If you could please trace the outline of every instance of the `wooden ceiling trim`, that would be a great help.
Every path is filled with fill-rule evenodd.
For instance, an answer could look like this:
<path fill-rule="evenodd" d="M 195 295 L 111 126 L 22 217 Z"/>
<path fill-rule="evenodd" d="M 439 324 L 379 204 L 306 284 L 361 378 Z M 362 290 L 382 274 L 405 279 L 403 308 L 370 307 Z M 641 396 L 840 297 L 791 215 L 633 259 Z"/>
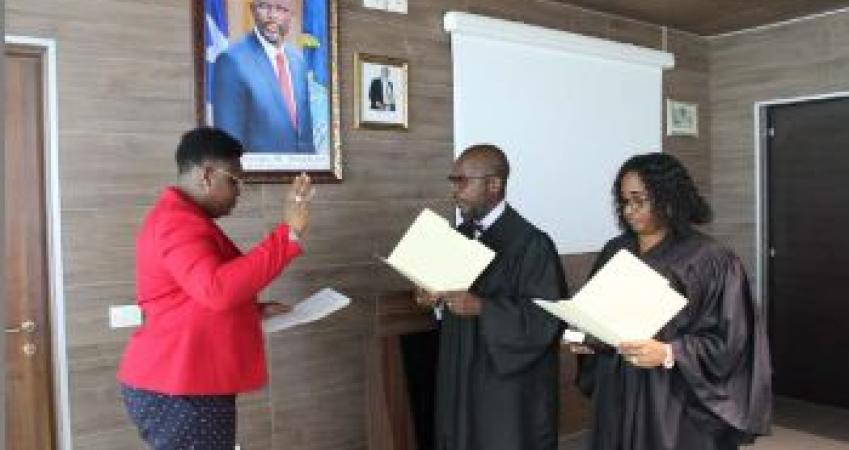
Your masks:
<path fill-rule="evenodd" d="M 551 0 L 591 10 L 602 12 L 653 24 L 670 27 L 704 36 L 711 36 L 748 29 L 843 9 L 849 7 L 849 0 L 747 0 L 743 2 L 737 0 Z"/>

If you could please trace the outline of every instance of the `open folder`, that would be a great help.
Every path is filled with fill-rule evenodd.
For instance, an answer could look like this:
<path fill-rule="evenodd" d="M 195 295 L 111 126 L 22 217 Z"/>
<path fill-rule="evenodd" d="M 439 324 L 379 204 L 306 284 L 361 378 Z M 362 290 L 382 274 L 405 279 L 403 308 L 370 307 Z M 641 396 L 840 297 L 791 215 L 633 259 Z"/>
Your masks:
<path fill-rule="evenodd" d="M 453 228 L 447 220 L 428 209 L 424 209 L 410 227 L 388 257 L 379 258 L 418 286 L 430 292 L 466 291 L 489 264 L 495 256 L 494 252 L 476 240 L 468 239 Z"/>
<path fill-rule="evenodd" d="M 686 305 L 687 299 L 670 287 L 667 280 L 627 250 L 619 250 L 586 284 L 571 300 L 554 301 L 534 300 L 539 306 L 568 323 L 571 327 L 575 327 L 612 346 L 618 346 L 620 342 L 651 338 Z"/>

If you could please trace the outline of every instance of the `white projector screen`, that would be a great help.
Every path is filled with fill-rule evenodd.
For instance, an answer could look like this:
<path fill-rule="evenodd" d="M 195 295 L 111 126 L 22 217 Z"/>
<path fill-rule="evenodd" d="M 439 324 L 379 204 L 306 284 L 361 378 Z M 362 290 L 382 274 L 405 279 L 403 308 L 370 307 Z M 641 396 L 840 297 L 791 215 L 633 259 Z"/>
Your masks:
<path fill-rule="evenodd" d="M 507 185 L 507 200 L 524 216 L 551 236 L 562 255 L 598 251 L 606 241 L 618 233 L 610 190 L 617 169 L 630 155 L 661 150 L 662 70 L 673 65 L 672 54 L 543 28 L 463 13 L 449 12 L 445 18 L 445 27 L 451 34 L 453 64 L 455 157 L 470 144 L 493 143 L 505 150 L 511 164 L 511 175 Z"/>

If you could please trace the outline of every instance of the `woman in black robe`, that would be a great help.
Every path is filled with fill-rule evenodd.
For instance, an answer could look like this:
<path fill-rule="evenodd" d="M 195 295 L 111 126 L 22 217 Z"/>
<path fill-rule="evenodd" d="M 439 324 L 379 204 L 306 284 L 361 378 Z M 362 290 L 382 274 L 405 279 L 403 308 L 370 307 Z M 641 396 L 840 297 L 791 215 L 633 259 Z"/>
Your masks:
<path fill-rule="evenodd" d="M 771 419 L 771 371 L 763 316 L 760 306 L 753 302 L 743 265 L 733 253 L 693 227 L 708 222 L 713 214 L 680 161 L 667 154 L 653 153 L 632 157 L 620 169 L 613 188 L 620 225 L 625 232 L 606 244 L 594 265 L 593 274 L 620 249 L 627 249 L 668 279 L 672 287 L 688 299 L 688 305 L 651 340 L 620 343 L 618 350 L 590 339 L 584 348 L 589 353 L 579 356 L 578 386 L 593 400 L 593 416 L 589 447 L 594 450 L 727 450 L 752 441 L 756 436 L 768 433 Z"/>

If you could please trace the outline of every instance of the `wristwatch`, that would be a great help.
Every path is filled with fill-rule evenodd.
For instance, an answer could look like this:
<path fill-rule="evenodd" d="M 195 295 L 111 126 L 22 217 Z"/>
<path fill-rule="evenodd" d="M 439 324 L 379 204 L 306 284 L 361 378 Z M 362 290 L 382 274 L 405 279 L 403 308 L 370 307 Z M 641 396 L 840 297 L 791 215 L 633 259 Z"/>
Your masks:
<path fill-rule="evenodd" d="M 672 369 L 675 364 L 674 354 L 673 356 L 672 348 L 670 344 L 665 344 L 666 356 L 662 364 L 665 369 Z"/>

